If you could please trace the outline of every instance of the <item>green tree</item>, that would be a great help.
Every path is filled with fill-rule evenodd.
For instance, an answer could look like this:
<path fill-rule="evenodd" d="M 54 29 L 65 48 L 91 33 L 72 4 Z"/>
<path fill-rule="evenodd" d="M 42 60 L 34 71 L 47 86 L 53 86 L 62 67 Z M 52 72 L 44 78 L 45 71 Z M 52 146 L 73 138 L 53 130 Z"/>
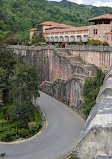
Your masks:
<path fill-rule="evenodd" d="M 41 42 L 45 42 L 45 39 L 43 34 L 43 30 L 41 25 L 37 25 L 37 29 L 34 34 L 32 41 L 35 45 L 39 45 Z"/>
<path fill-rule="evenodd" d="M 0 67 L 0 106 L 4 105 L 3 104 L 3 96 L 4 98 L 3 93 L 6 88 L 6 74 L 7 74 L 5 69 L 4 71 L 4 69 Z"/>
<path fill-rule="evenodd" d="M 29 63 L 27 63 L 23 61 L 18 60 L 18 63 L 16 65 L 14 75 L 12 79 L 11 80 L 11 88 L 10 94 L 12 98 L 12 100 L 15 106 L 15 113 L 18 112 L 21 118 L 28 119 L 29 115 L 30 112 L 31 114 L 32 104 L 32 100 L 37 98 L 39 95 L 38 89 L 40 81 L 37 69 Z"/>
<path fill-rule="evenodd" d="M 0 73 L 1 77 L 0 78 L 0 92 L 2 100 L 3 101 L 5 102 L 8 98 L 9 91 L 10 89 L 9 79 L 13 76 L 14 72 L 14 68 L 16 63 L 16 61 L 14 53 L 10 50 L 7 49 L 5 45 L 4 43 L 3 45 L 4 39 L 0 44 Z"/>
<path fill-rule="evenodd" d="M 83 88 L 83 95 L 84 99 L 83 106 L 83 112 L 84 112 L 86 116 L 88 116 L 90 111 L 93 107 L 95 104 L 96 98 L 100 89 L 101 85 L 102 86 L 105 75 L 101 70 L 101 69 L 99 70 L 98 68 L 96 76 L 93 78 L 88 79 L 86 80 L 84 85 Z"/>

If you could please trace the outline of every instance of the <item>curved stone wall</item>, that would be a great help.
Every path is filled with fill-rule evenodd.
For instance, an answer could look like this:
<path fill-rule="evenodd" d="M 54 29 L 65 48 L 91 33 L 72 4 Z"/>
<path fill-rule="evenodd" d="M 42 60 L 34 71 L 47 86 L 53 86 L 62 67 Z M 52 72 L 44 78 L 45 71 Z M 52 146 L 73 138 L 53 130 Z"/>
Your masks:
<path fill-rule="evenodd" d="M 82 115 L 83 115 L 82 112 L 82 107 L 80 105 L 82 104 L 80 104 L 83 99 L 82 96 L 82 90 L 85 80 L 88 76 L 86 75 L 80 75 L 73 73 L 75 74 L 72 74 L 67 80 L 59 79 L 55 80 L 57 81 L 51 82 L 45 81 L 40 87 L 42 91 L 61 101 L 66 104 L 74 110 L 75 110 Z"/>

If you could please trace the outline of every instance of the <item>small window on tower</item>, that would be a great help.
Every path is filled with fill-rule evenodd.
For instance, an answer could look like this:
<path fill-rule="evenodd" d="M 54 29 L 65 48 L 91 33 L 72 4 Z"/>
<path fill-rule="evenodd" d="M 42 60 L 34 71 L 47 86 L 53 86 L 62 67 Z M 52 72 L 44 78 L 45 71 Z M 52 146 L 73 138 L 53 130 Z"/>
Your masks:
<path fill-rule="evenodd" d="M 97 29 L 94 29 L 94 34 L 97 34 Z"/>
<path fill-rule="evenodd" d="M 94 28 L 94 33 L 95 35 L 96 31 Z"/>

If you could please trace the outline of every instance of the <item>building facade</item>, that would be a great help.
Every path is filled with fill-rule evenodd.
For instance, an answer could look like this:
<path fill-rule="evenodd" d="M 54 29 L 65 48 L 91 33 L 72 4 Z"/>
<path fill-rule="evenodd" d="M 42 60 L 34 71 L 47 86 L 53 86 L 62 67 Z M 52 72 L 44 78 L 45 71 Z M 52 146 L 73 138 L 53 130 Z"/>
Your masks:
<path fill-rule="evenodd" d="M 53 22 L 48 21 L 41 23 L 44 35 L 47 42 L 82 42 L 87 42 L 89 38 L 90 39 L 95 39 L 99 40 L 103 42 L 108 42 L 111 47 L 112 45 L 112 15 L 110 14 L 106 14 L 101 16 L 100 16 L 90 19 L 89 18 L 89 22 L 93 22 L 94 24 L 89 26 L 77 27 L 76 27 L 69 25 L 61 24 Z M 32 40 L 32 38 L 36 29 L 34 28 L 29 30 L 30 32 L 30 40 Z"/>

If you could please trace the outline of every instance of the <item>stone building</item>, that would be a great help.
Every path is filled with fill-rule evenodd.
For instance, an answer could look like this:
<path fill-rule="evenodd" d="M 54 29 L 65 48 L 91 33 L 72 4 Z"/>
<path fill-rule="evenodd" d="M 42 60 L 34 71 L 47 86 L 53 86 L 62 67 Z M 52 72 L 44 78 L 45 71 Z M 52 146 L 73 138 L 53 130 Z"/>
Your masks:
<path fill-rule="evenodd" d="M 112 15 L 110 14 L 106 14 L 90 19 L 89 18 L 89 22 L 94 22 L 94 24 L 89 26 L 77 27 L 76 27 L 69 25 L 61 24 L 53 22 L 47 21 L 40 24 L 41 25 L 42 25 L 44 35 L 47 42 L 78 42 L 82 41 L 83 42 L 87 42 L 89 38 L 90 39 L 95 39 L 103 41 L 101 42 L 107 41 L 111 47 L 112 45 Z M 30 40 L 32 40 L 32 38 L 36 29 L 37 28 L 34 28 L 29 30 L 30 32 Z"/>
<path fill-rule="evenodd" d="M 107 14 L 105 15 L 104 15 L 90 19 L 89 18 L 89 22 L 94 22 L 94 25 L 91 25 L 89 28 L 89 38 L 92 39 L 97 39 L 103 42 L 106 41 L 108 42 L 111 47 L 112 45 L 112 15 L 108 14 Z"/>

